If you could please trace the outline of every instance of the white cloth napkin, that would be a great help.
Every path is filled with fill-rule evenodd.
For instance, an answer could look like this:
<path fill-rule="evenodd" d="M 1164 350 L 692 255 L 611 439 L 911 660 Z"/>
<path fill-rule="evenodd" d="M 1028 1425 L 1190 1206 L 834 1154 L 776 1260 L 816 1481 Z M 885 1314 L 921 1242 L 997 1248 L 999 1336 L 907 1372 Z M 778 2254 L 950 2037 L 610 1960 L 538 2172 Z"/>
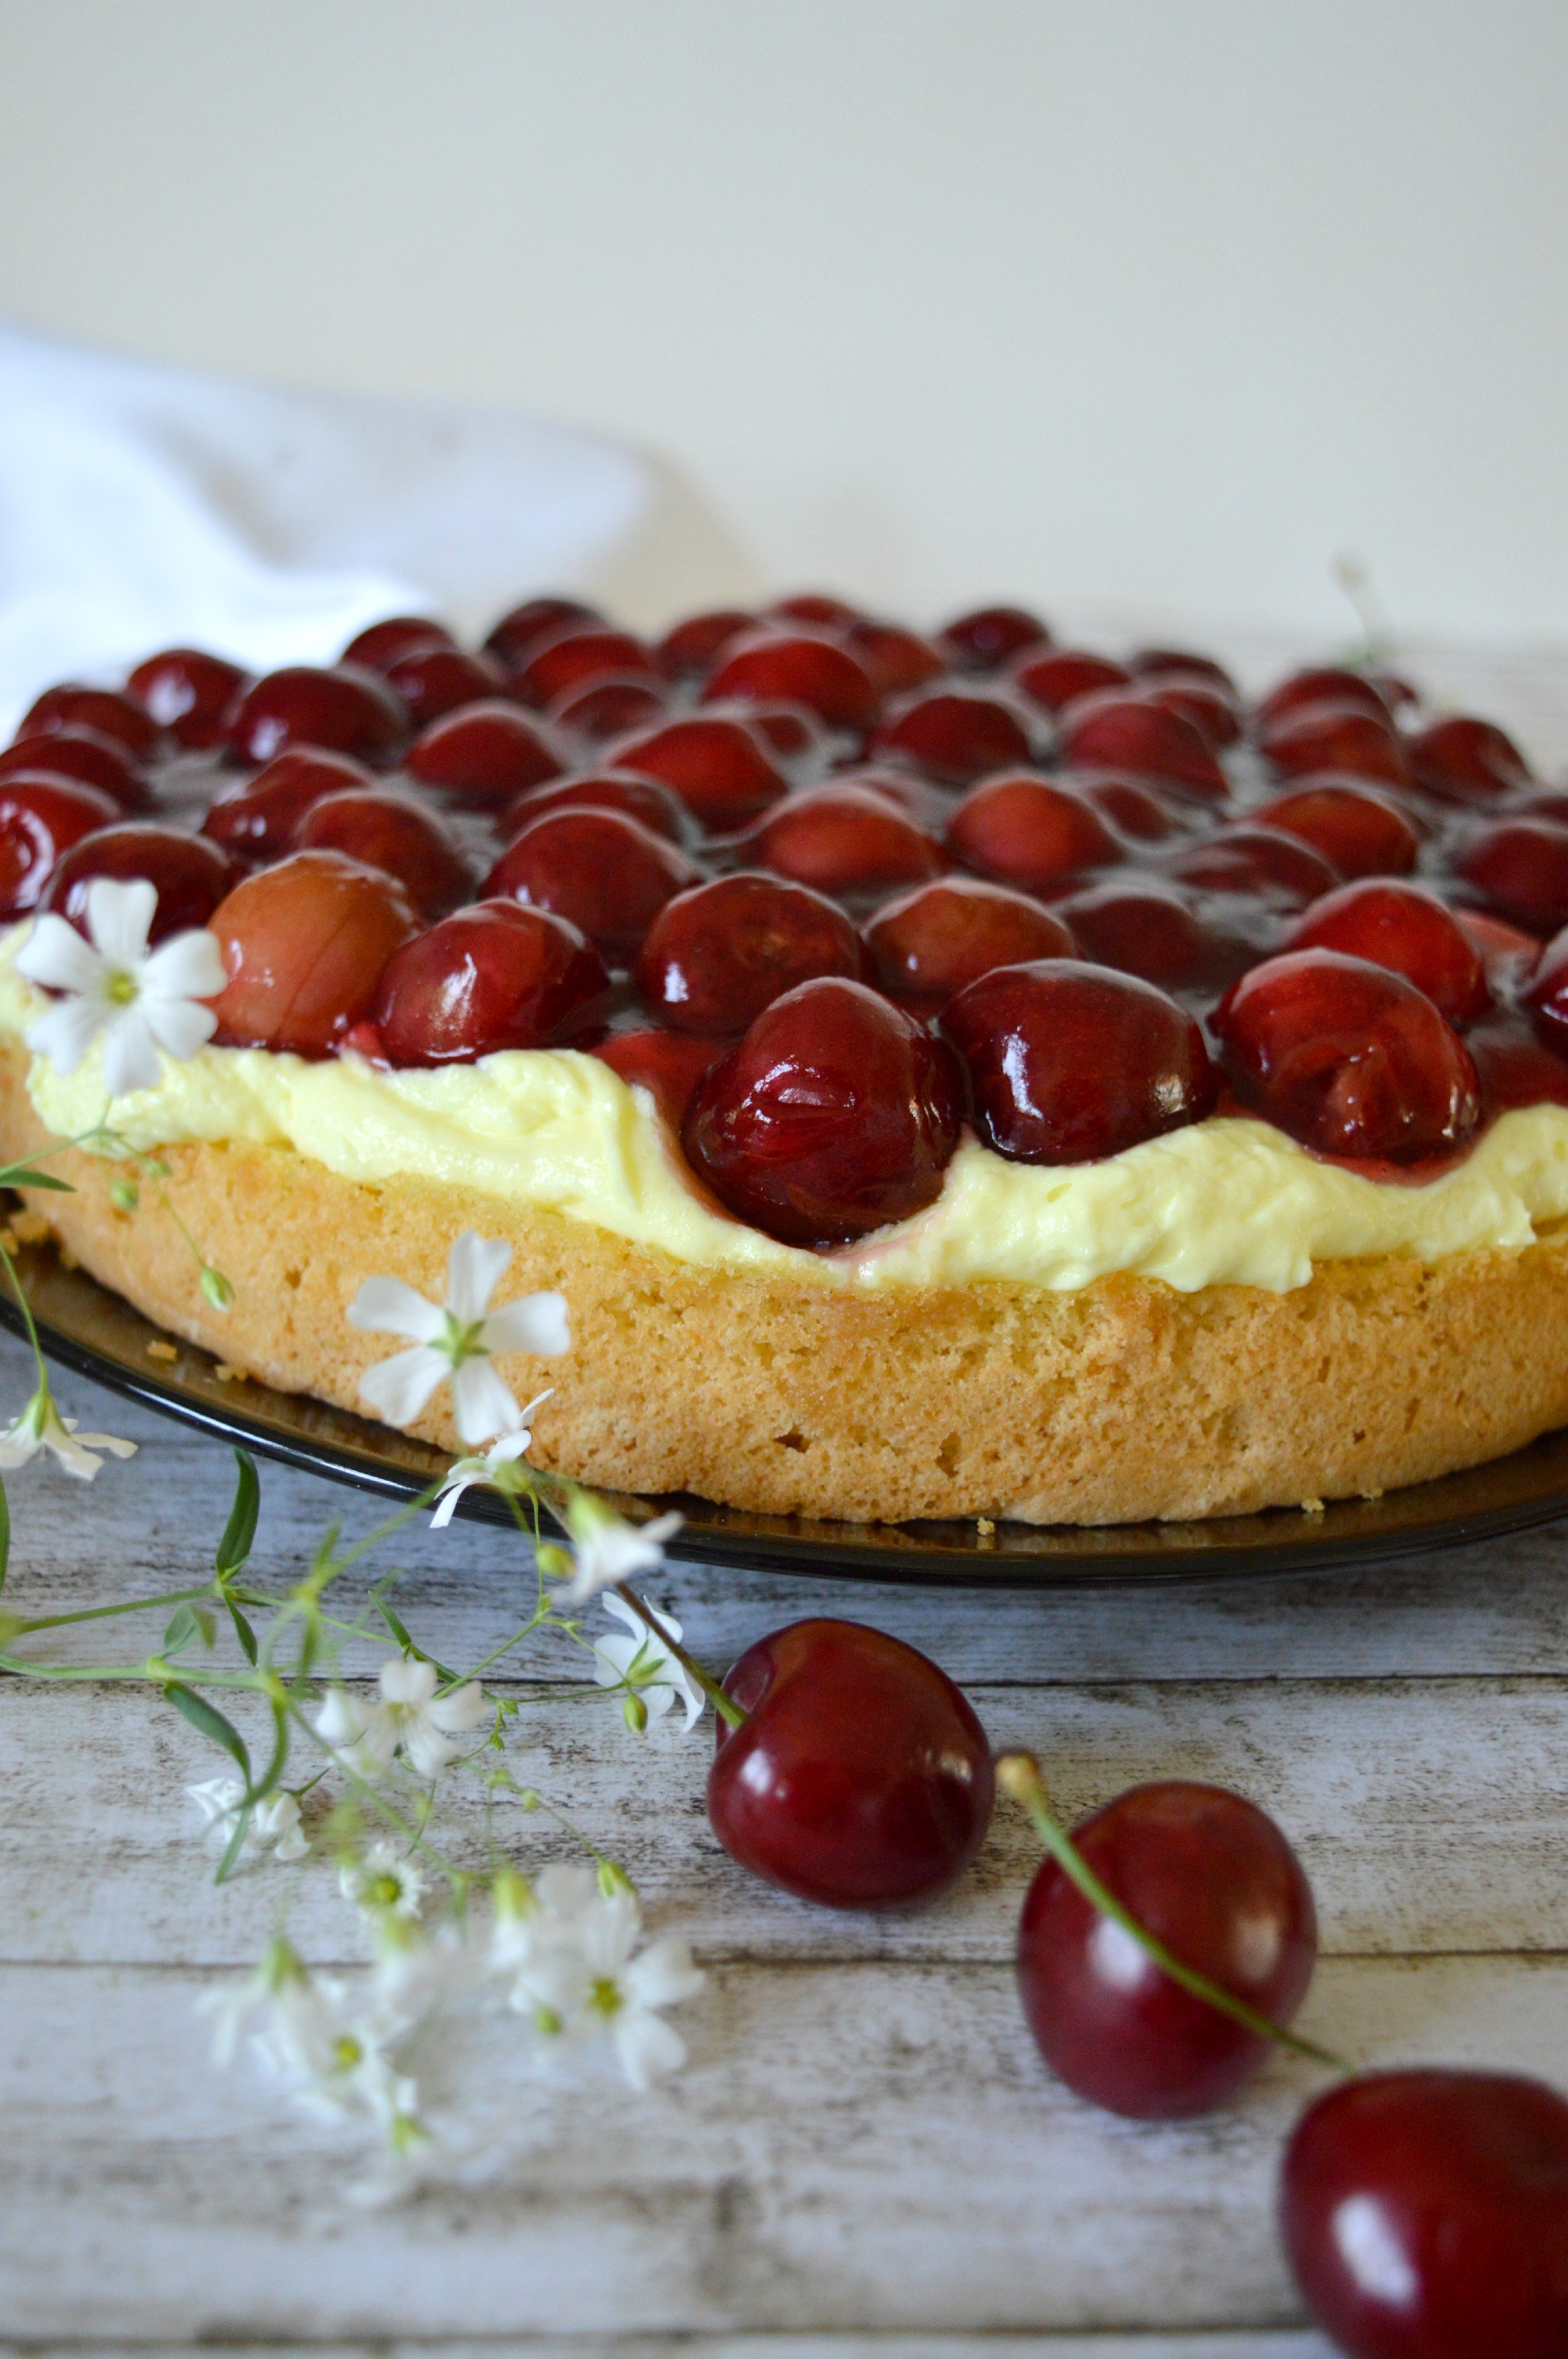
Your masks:
<path fill-rule="evenodd" d="M 683 606 L 751 593 L 752 570 L 701 502 L 659 461 L 567 429 L 476 407 L 284 393 L 65 344 L 0 321 L 0 744 L 41 687 L 64 677 L 113 681 L 143 656 L 169 643 L 203 646 L 258 670 L 289 661 L 329 661 L 358 627 L 395 611 L 429 611 L 476 636 L 505 606 L 539 589 L 575 590 L 647 625 Z"/>

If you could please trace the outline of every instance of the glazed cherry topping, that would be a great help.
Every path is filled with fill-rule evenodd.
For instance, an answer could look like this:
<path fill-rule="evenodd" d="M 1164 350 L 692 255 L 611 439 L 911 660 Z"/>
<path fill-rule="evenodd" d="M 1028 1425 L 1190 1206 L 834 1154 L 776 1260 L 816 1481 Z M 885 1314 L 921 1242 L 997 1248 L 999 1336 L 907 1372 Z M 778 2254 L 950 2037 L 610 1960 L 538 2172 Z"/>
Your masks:
<path fill-rule="evenodd" d="M 1530 774 L 1521 753 L 1506 733 L 1489 723 L 1468 716 L 1453 714 L 1409 739 L 1410 764 L 1416 783 L 1429 793 L 1452 801 L 1486 801 L 1529 784 Z"/>
<path fill-rule="evenodd" d="M 1063 779 L 1114 824 L 1123 834 L 1143 842 L 1160 842 L 1176 832 L 1177 822 L 1170 807 L 1146 784 L 1134 779 L 1086 772 Z"/>
<path fill-rule="evenodd" d="M 1480 1120 L 1479 1087 L 1470 1054 L 1429 998 L 1401 974 L 1335 951 L 1312 948 L 1270 959 L 1246 974 L 1221 1001 L 1213 1021 L 1232 1082 L 1243 1101 L 1295 1139 L 1320 1154 L 1403 1164 L 1440 1156 L 1467 1143 Z"/>
<path fill-rule="evenodd" d="M 1051 960 L 998 969 L 971 984 L 948 1006 L 942 1023 L 968 1068 L 976 1125 L 984 1141 L 1010 1161 L 1057 1165 L 1096 1160 L 1200 1119 L 1212 1108 L 1215 1082 L 1201 1031 L 1192 1017 L 1164 992 L 1136 977 L 1073 962 Z"/>
<path fill-rule="evenodd" d="M 803 632 L 764 627 L 737 639 L 728 647 L 703 691 L 703 702 L 733 699 L 743 702 L 799 704 L 836 731 L 864 734 L 875 723 L 881 701 L 866 669 L 838 642 Z"/>
<path fill-rule="evenodd" d="M 439 818 L 411 794 L 393 788 L 355 788 L 313 801 L 298 825 L 293 841 L 298 849 L 333 849 L 402 882 L 416 908 L 427 919 L 440 917 L 471 896 L 474 879 L 457 843 Z"/>
<path fill-rule="evenodd" d="M 1070 928 L 1084 959 L 1139 977 L 1169 992 L 1214 992 L 1225 989 L 1256 959 L 1256 949 L 1243 938 L 1225 932 L 1199 917 L 1178 888 L 1155 878 L 1134 879 L 1121 875 L 1083 889 L 1055 905 L 1055 911 Z"/>
<path fill-rule="evenodd" d="M 1304 841 L 1269 826 L 1242 824 L 1222 828 L 1169 855 L 1164 864 L 1169 874 L 1182 882 L 1214 891 L 1250 895 L 1280 908 L 1301 908 L 1331 890 L 1341 880 L 1331 864 Z"/>
<path fill-rule="evenodd" d="M 974 610 L 952 620 L 935 636 L 954 670 L 985 673 L 1000 669 L 1025 648 L 1051 642 L 1051 634 L 1046 625 L 1029 611 L 1018 606 L 999 605 Z"/>
<path fill-rule="evenodd" d="M 1379 670 L 1366 674 L 1367 681 L 1377 691 L 1389 712 L 1398 720 L 1407 723 L 1421 708 L 1422 699 L 1418 690 L 1403 677 Z"/>
<path fill-rule="evenodd" d="M 325 797 L 372 785 L 375 773 L 349 757 L 299 746 L 279 755 L 250 777 L 223 791 L 210 807 L 202 821 L 202 833 L 248 862 L 262 862 L 277 856 L 292 844 L 297 828 L 311 806 Z"/>
<path fill-rule="evenodd" d="M 865 930 L 883 988 L 895 996 L 934 1010 L 993 968 L 1038 959 L 1073 958 L 1074 939 L 1060 917 L 1023 893 L 975 878 L 953 875 L 927 884 L 883 906 Z"/>
<path fill-rule="evenodd" d="M 1386 711 L 1376 713 L 1344 701 L 1314 703 L 1290 709 L 1259 733 L 1259 748 L 1276 770 L 1290 777 L 1334 772 L 1357 778 L 1400 785 L 1410 778 L 1409 755 Z"/>
<path fill-rule="evenodd" d="M 20 770 L 0 777 L 0 918 L 12 921 L 38 905 L 61 856 L 83 838 L 112 824 L 122 815 L 113 799 L 93 787 L 45 774 Z"/>
<path fill-rule="evenodd" d="M 387 962 L 419 930 L 414 909 L 400 884 L 332 850 L 301 851 L 239 883 L 212 914 L 212 922 L 231 980 L 216 1002 L 220 1041 L 319 1059 L 331 1053 L 353 1027 L 370 1018 Z"/>
<path fill-rule="evenodd" d="M 1314 2319 L 1351 2359 L 1558 2359 L 1568 2347 L 1568 2101 L 1543 2082 L 1514 2074 L 1424 2068 L 1367 2074 L 1330 2088 L 1299 2121 L 1283 2160 L 1279 2207 L 1284 2246 L 1297 2285 Z"/>
<path fill-rule="evenodd" d="M 1214 752 L 1218 753 L 1237 743 L 1242 734 L 1240 715 L 1236 701 L 1203 677 L 1174 673 L 1149 678 L 1142 685 L 1148 701 L 1189 721 Z"/>
<path fill-rule="evenodd" d="M 570 597 L 550 595 L 530 599 L 511 609 L 497 621 L 485 642 L 485 652 L 496 657 L 509 672 L 517 672 L 543 641 L 566 629 L 602 625 L 605 619 L 594 607 Z"/>
<path fill-rule="evenodd" d="M 860 620 L 844 629 L 843 643 L 865 668 L 881 697 L 901 695 L 942 676 L 947 668 L 943 655 L 930 641 L 898 626 L 869 620 Z"/>
<path fill-rule="evenodd" d="M 800 624 L 835 633 L 867 618 L 862 610 L 828 592 L 812 591 L 789 594 L 771 603 L 765 611 L 765 618 Z"/>
<path fill-rule="evenodd" d="M 1547 819 L 1525 816 L 1492 823 L 1475 836 L 1453 863 L 1456 873 L 1474 887 L 1488 908 L 1538 937 L 1552 934 L 1568 922 L 1568 826 Z"/>
<path fill-rule="evenodd" d="M 630 1086 L 645 1088 L 652 1095 L 665 1123 L 679 1136 L 692 1094 L 700 1082 L 733 1044 L 730 1038 L 706 1038 L 672 1032 L 659 1026 L 615 1031 L 593 1048 L 592 1053 L 618 1074 Z"/>
<path fill-rule="evenodd" d="M 503 667 L 492 658 L 467 653 L 454 647 L 428 645 L 407 649 L 381 666 L 381 673 L 407 706 L 411 726 L 419 731 L 453 711 L 498 695 L 506 683 Z"/>
<path fill-rule="evenodd" d="M 1501 1011 L 1483 1018 L 1470 1028 L 1465 1038 L 1479 1076 L 1483 1104 L 1483 1120 L 1488 1122 L 1509 1111 L 1543 1103 L 1568 1103 L 1568 1032 L 1559 1033 L 1563 1054 L 1539 1038 L 1517 1014 Z"/>
<path fill-rule="evenodd" d="M 796 881 L 832 894 L 869 895 L 923 881 L 942 873 L 948 864 L 940 843 L 870 785 L 822 785 L 786 799 L 765 818 L 749 842 L 757 861 Z"/>
<path fill-rule="evenodd" d="M 1029 772 L 992 777 L 971 790 L 954 812 L 947 832 L 948 847 L 964 865 L 991 879 L 1033 891 L 1050 889 L 1085 871 L 1113 864 L 1125 858 L 1125 848 L 1093 805 L 1069 787 Z"/>
<path fill-rule="evenodd" d="M 1053 647 L 1024 656 L 1012 667 L 1010 676 L 1016 689 L 1043 709 L 1056 715 L 1077 698 L 1098 690 L 1127 684 L 1133 677 L 1125 667 L 1110 659 L 1083 649 Z"/>
<path fill-rule="evenodd" d="M 792 764 L 821 764 L 827 759 L 830 732 L 819 714 L 800 703 L 768 699 L 747 700 L 740 697 L 732 703 L 725 717 L 736 717 L 746 723 L 772 755 Z M 724 711 L 722 703 L 703 717 L 717 717 Z"/>
<path fill-rule="evenodd" d="M 1540 1038 L 1560 1054 L 1568 1057 L 1568 928 L 1546 945 L 1524 995 Z"/>
<path fill-rule="evenodd" d="M 702 872 L 679 849 L 625 813 L 599 808 L 549 811 L 528 823 L 501 856 L 485 884 L 485 897 L 510 897 L 568 918 L 609 956 L 622 960 L 637 949 L 656 912 L 677 893 L 700 881 Z"/>
<path fill-rule="evenodd" d="M 463 708 L 424 730 L 408 754 L 403 766 L 422 785 L 439 790 L 462 808 L 497 810 L 513 801 L 519 794 L 561 775 L 563 761 L 544 727 L 506 701 L 485 701 Z"/>
<path fill-rule="evenodd" d="M 668 901 L 652 921 L 636 965 L 636 982 L 643 999 L 665 1024 L 681 1032 L 713 1037 L 742 1032 L 767 1006 L 800 983 L 822 975 L 869 980 L 869 961 L 859 937 L 841 909 L 817 891 L 759 872 L 741 872 L 702 883 Z"/>
<path fill-rule="evenodd" d="M 1365 879 L 1344 886 L 1311 906 L 1290 930 L 1289 949 L 1322 948 L 1340 951 L 1404 975 L 1456 1027 L 1468 1023 L 1488 1007 L 1490 997 L 1484 961 L 1448 907 L 1430 889 L 1409 883 Z"/>
<path fill-rule="evenodd" d="M 245 691 L 230 716 L 227 731 L 228 750 L 236 760 L 260 765 L 291 745 L 303 745 L 348 755 L 377 766 L 387 762 L 408 730 L 406 707 L 379 676 L 364 669 L 343 667 L 328 669 L 300 665 L 282 669 L 262 678 Z"/>
<path fill-rule="evenodd" d="M 506 811 L 500 825 L 508 842 L 526 825 L 547 810 L 586 808 L 620 810 L 673 843 L 684 843 L 691 832 L 688 816 L 673 792 L 658 779 L 627 768 L 606 768 L 555 780 L 529 790 Z"/>
<path fill-rule="evenodd" d="M 611 752 L 615 762 L 664 781 L 711 832 L 726 833 L 744 827 L 781 799 L 789 784 L 755 730 L 742 721 L 700 713 L 659 723 L 617 741 Z"/>
<path fill-rule="evenodd" d="M 126 690 L 183 750 L 207 750 L 222 744 L 229 708 L 247 682 L 248 675 L 237 665 L 201 650 L 174 647 L 147 659 L 130 674 Z"/>
<path fill-rule="evenodd" d="M 630 634 L 604 626 L 572 625 L 540 642 L 515 675 L 515 691 L 527 702 L 541 709 L 574 690 L 610 676 L 627 677 L 655 674 L 652 658 L 641 641 Z"/>
<path fill-rule="evenodd" d="M 50 877 L 45 899 L 48 906 L 85 932 L 87 888 L 94 877 L 147 878 L 156 886 L 158 899 L 148 940 L 155 944 L 174 933 L 204 925 L 240 875 L 240 866 L 219 846 L 206 839 L 147 821 L 125 821 L 82 836 L 60 857 Z"/>
<path fill-rule="evenodd" d="M 46 690 L 27 712 L 16 732 L 17 742 L 67 729 L 86 729 L 121 744 L 137 763 L 152 762 L 162 749 L 163 730 L 136 695 L 66 683 Z"/>
<path fill-rule="evenodd" d="M 0 753 L 0 777 L 21 771 L 42 773 L 94 787 L 111 797 L 122 812 L 140 812 L 152 809 L 153 799 L 141 769 L 122 742 L 82 726 L 72 726 L 20 740 Z"/>
<path fill-rule="evenodd" d="M 1160 647 L 1141 647 L 1127 658 L 1128 667 L 1134 677 L 1154 680 L 1174 674 L 1204 680 L 1234 701 L 1238 698 L 1237 685 L 1226 669 L 1213 658 L 1189 650 Z"/>
<path fill-rule="evenodd" d="M 853 1623 L 815 1618 L 792 1625 L 749 1647 L 725 1677 L 724 1689 L 747 1715 L 736 1731 L 717 1721 L 715 1755 L 708 1782 L 709 1821 L 724 1848 L 748 1871 L 805 1899 L 837 1908 L 887 1908 L 931 1898 L 968 1867 L 986 1833 L 994 1803 L 994 1776 L 986 1734 L 966 1699 L 933 1661 L 893 1637 Z"/>
<path fill-rule="evenodd" d="M 339 662 L 359 666 L 383 674 L 404 656 L 417 650 L 443 647 L 454 648 L 457 644 L 446 625 L 428 618 L 397 615 L 371 625 L 355 636 L 343 649 Z"/>
<path fill-rule="evenodd" d="M 1391 798 L 1365 784 L 1330 778 L 1312 778 L 1292 791 L 1278 796 L 1250 812 L 1251 821 L 1298 839 L 1316 851 L 1347 881 L 1367 876 L 1406 875 L 1415 866 L 1421 841 L 1410 820 Z"/>
<path fill-rule="evenodd" d="M 576 927 L 558 916 L 508 900 L 489 900 L 463 908 L 393 952 L 381 975 L 373 1017 L 392 1063 L 402 1068 L 466 1062 L 506 1049 L 528 1049 L 576 1042 L 601 1023 L 608 1003 L 609 976 L 598 953 Z"/>
<path fill-rule="evenodd" d="M 756 626 L 756 616 L 746 610 L 714 609 L 690 617 L 669 631 L 652 650 L 658 669 L 669 679 L 679 679 L 705 677 L 729 643 Z"/>
<path fill-rule="evenodd" d="M 1208 744 L 1189 720 L 1151 701 L 1147 695 L 1109 689 L 1078 700 L 1062 717 L 1062 756 L 1073 766 L 1116 771 L 1167 783 L 1210 800 L 1221 800 L 1229 793 L 1226 778 Z"/>
<path fill-rule="evenodd" d="M 1273 1821 L 1244 1798 L 1213 1786 L 1175 1780 L 1142 1785 L 1125 1792 L 1073 1831 L 1080 1856 L 1123 1907 L 1180 1962 L 1283 2028 L 1304 1999 L 1316 1961 L 1317 1924 L 1311 1887 L 1292 1849 Z M 1209 2112 L 1227 2099 L 1267 2057 L 1271 2043 L 1177 1984 L 1123 1928 L 1094 1908 L 1053 1858 L 1036 1872 L 1019 1924 L 1017 1965 L 1024 2013 L 1047 2064 L 1078 2093 L 1112 2111 L 1141 2119 L 1181 2119 Z"/>
<path fill-rule="evenodd" d="M 1358 710 L 1383 723 L 1390 717 L 1388 704 L 1370 677 L 1340 667 L 1307 667 L 1285 678 L 1258 706 L 1257 722 L 1259 736 L 1266 735 L 1275 724 L 1303 710 L 1329 705 Z"/>
<path fill-rule="evenodd" d="M 637 679 L 611 675 L 568 690 L 548 706 L 546 718 L 553 730 L 572 734 L 596 745 L 656 723 L 668 707 L 664 683 L 649 679 Z"/>
<path fill-rule="evenodd" d="M 957 687 L 917 691 L 896 701 L 875 732 L 869 746 L 874 755 L 896 756 L 914 766 L 926 777 L 953 787 L 964 787 L 990 772 L 1029 761 L 1031 751 L 1029 734 L 1016 711 L 998 696 L 975 688 Z"/>
<path fill-rule="evenodd" d="M 683 1124 L 683 1146 L 694 1170 L 737 1216 L 784 1243 L 804 1246 L 841 1245 L 920 1211 L 936 1199 L 958 1139 L 963 1106 L 962 1079 L 951 1050 L 917 1021 L 858 982 L 824 977 L 801 984 L 772 1003 L 699 1086 Z"/>

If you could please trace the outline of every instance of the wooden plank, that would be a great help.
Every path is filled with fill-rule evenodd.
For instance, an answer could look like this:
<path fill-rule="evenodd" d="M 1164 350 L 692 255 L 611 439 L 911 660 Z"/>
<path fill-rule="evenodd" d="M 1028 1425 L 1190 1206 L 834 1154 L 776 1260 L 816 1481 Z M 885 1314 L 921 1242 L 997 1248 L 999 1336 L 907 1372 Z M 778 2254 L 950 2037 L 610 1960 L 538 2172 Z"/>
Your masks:
<path fill-rule="evenodd" d="M 1008 1976 L 1000 1969 L 832 1964 L 726 1968 L 686 2017 L 694 2053 L 685 2074 L 643 2100 L 596 2072 L 566 2085 L 533 2078 L 508 2020 L 485 2025 L 476 2048 L 449 2065 L 517 2142 L 503 2175 L 474 2189 L 433 2192 L 391 2215 L 344 2203 L 348 2148 L 339 2133 L 299 2122 L 267 2083 L 213 2077 L 191 2009 L 210 1978 L 180 1970 L 12 1968 L 0 1973 L 7 2038 L 0 2054 L 0 2300 L 12 2335 L 213 2342 L 641 2331 L 1198 2332 L 1279 2330 L 1299 2322 L 1274 2236 L 1273 2188 L 1279 2142 L 1318 2076 L 1292 2063 L 1272 2064 L 1235 2109 L 1192 2125 L 1139 2125 L 1094 2112 L 1051 2082 L 1027 2038 Z M 1347 1962 L 1325 1969 L 1308 2012 L 1311 2028 L 1367 2060 L 1484 2060 L 1568 2078 L 1568 1962 Z"/>
<path fill-rule="evenodd" d="M 419 2342 L 229 2343 L 223 2347 L 230 2359 L 288 2359 L 306 2349 L 317 2359 L 428 2359 L 434 2350 L 444 2359 L 1334 2359 L 1330 2344 L 1311 2331 L 1249 2333 L 1062 2336 L 1051 2334 L 939 2335 L 788 2334 L 530 2336 L 524 2340 Z M 0 2343 L 0 2359 L 123 2359 L 134 2351 L 136 2359 L 210 2359 L 211 2345 L 91 2343 Z"/>

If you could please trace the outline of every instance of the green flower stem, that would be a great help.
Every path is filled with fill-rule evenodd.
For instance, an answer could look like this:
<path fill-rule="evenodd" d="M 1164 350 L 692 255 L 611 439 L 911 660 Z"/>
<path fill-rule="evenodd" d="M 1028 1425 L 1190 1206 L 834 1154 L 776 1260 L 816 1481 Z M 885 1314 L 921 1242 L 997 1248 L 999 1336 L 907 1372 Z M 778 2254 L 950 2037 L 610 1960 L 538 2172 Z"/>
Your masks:
<path fill-rule="evenodd" d="M 212 1595 L 212 1585 L 210 1582 L 199 1588 L 187 1589 L 93 1608 L 38 1617 L 18 1618 L 10 1625 L 10 1634 L 14 1638 L 49 1629 L 205 1599 Z"/>
<path fill-rule="evenodd" d="M 1296 2055 L 1343 2073 L 1356 2069 L 1343 2058 L 1289 2031 L 1182 1962 L 1129 1912 L 1090 1867 L 1051 1810 L 1039 1765 L 1032 1756 L 1019 1752 L 999 1756 L 996 1767 L 1000 1788 L 1024 1809 L 1047 1851 L 1089 1903 L 1129 1935 L 1156 1964 L 1181 1987 L 1250 2031 Z"/>
<path fill-rule="evenodd" d="M 713 1675 L 688 1652 L 682 1644 L 671 1638 L 654 1614 L 626 1582 L 614 1583 L 615 1593 L 637 1615 L 656 1641 L 688 1672 L 732 1733 L 744 1725 L 747 1715 L 729 1696 Z"/>
<path fill-rule="evenodd" d="M 288 1709 L 291 1718 L 369 1803 L 451 1884 L 460 1897 L 465 1895 L 474 1880 L 471 1875 L 452 1864 L 429 1842 L 420 1827 L 414 1824 L 328 1740 L 301 1712 L 297 1701 L 290 1698 Z"/>

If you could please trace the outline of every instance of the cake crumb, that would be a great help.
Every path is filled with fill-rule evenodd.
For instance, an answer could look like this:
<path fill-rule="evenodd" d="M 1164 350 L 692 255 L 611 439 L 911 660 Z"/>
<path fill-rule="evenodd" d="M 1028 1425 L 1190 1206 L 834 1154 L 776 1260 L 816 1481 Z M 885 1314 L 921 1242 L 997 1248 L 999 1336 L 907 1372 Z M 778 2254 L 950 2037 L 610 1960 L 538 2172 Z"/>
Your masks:
<path fill-rule="evenodd" d="M 71 1249 L 62 1244 L 59 1248 L 59 1257 L 63 1267 L 68 1271 L 73 1271 L 80 1266 L 79 1259 Z"/>
<path fill-rule="evenodd" d="M 983 1538 L 994 1537 L 996 1527 L 995 1524 L 989 1517 L 980 1516 L 977 1520 L 976 1527 L 978 1535 Z"/>
<path fill-rule="evenodd" d="M 1305 1515 L 1312 1516 L 1323 1515 L 1325 1511 L 1323 1498 L 1306 1498 L 1301 1502 L 1301 1511 Z"/>
<path fill-rule="evenodd" d="M 1375 1503 L 1380 1501 L 1385 1495 L 1381 1486 L 1363 1491 L 1360 1495 L 1363 1500 L 1368 1503 Z"/>
<path fill-rule="evenodd" d="M 242 1368 L 219 1362 L 214 1367 L 214 1374 L 219 1383 L 244 1382 L 248 1380 L 246 1371 Z"/>
<path fill-rule="evenodd" d="M 161 1361 L 174 1362 L 178 1356 L 177 1347 L 167 1342 L 156 1339 L 148 1342 L 144 1348 L 147 1355 Z"/>
<path fill-rule="evenodd" d="M 24 1210 L 12 1214 L 10 1225 L 15 1237 L 24 1245 L 42 1244 L 50 1234 L 48 1220 L 37 1213 Z"/>

